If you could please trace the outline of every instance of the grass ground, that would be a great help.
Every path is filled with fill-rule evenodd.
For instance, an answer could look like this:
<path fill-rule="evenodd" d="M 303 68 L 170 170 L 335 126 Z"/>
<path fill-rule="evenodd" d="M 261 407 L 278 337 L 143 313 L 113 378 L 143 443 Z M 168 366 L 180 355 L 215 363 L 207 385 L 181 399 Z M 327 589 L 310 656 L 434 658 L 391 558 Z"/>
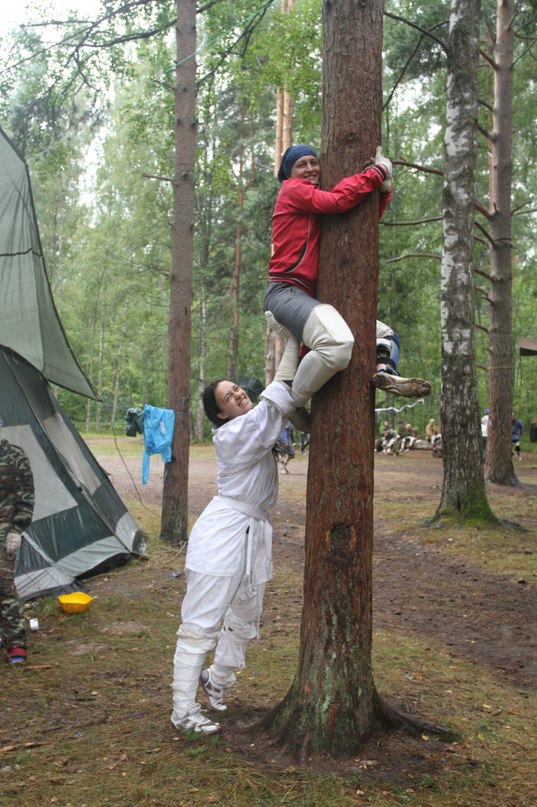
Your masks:
<path fill-rule="evenodd" d="M 247 669 L 240 675 L 220 737 L 201 739 L 177 734 L 169 723 L 171 667 L 183 585 L 183 553 L 158 541 L 158 506 L 127 493 L 128 504 L 149 535 L 149 561 L 135 561 L 84 583 L 95 600 L 85 614 L 65 615 L 52 597 L 29 604 L 26 615 L 39 618 L 40 630 L 30 635 L 30 661 L 24 670 L 3 665 L 0 671 L 0 804 L 30 807 L 40 804 L 62 807 L 175 807 L 293 805 L 304 807 L 397 807 L 534 807 L 537 803 L 537 719 L 535 638 L 537 575 L 537 461 L 527 453 L 517 470 L 524 486 L 517 490 L 490 489 L 489 498 L 497 515 L 519 522 L 527 531 L 458 529 L 448 532 L 420 526 L 437 498 L 441 462 L 430 458 L 379 458 L 375 471 L 378 489 L 389 482 L 394 497 L 376 527 L 376 580 L 373 672 L 378 690 L 398 707 L 449 727 L 458 733 L 458 742 L 442 743 L 432 736 L 411 738 L 399 732 L 373 737 L 361 754 L 340 761 L 317 757 L 304 767 L 287 758 L 258 732 L 241 728 L 284 697 L 296 669 L 302 586 L 302 532 L 306 459 L 298 456 L 289 476 L 282 476 L 280 500 L 275 518 L 275 575 L 266 599 L 262 641 L 253 643 Z M 210 448 L 193 451 L 193 500 L 199 510 L 215 472 Z M 405 563 L 417 571 L 450 570 L 449 587 L 397 586 L 407 573 Z M 112 439 L 94 451 L 105 468 L 115 452 Z M 504 652 L 500 659 L 490 652 L 495 644 Z M 447 617 L 437 630 L 434 620 L 439 614 Z M 232 739 L 225 731 L 233 724 Z"/>

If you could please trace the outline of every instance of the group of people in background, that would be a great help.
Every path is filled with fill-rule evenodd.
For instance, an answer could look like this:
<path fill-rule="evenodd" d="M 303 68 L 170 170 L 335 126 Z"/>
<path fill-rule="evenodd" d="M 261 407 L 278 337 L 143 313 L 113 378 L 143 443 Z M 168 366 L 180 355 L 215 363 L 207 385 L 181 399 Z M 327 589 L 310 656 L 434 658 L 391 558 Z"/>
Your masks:
<path fill-rule="evenodd" d="M 382 425 L 379 436 L 376 441 L 375 447 L 377 452 L 397 456 L 404 451 L 409 451 L 413 449 L 419 439 L 418 430 L 410 423 L 403 424 L 400 420 L 397 429 L 392 427 L 389 421 L 385 420 Z M 425 440 L 430 443 L 433 451 L 438 451 L 441 436 L 438 431 L 435 420 L 431 418 L 426 425 L 425 434 Z"/>
<path fill-rule="evenodd" d="M 379 436 L 376 441 L 376 451 L 391 455 L 399 455 L 400 452 L 412 449 L 419 437 L 416 429 L 409 423 L 403 426 L 401 421 L 396 429 L 391 426 L 388 420 L 384 420 Z M 520 442 L 521 436 L 524 431 L 524 423 L 512 412 L 511 436 L 513 457 L 521 461 L 521 449 Z M 435 418 L 430 418 L 425 429 L 425 440 L 432 445 L 433 455 L 441 451 L 442 437 L 437 428 Z M 486 460 L 489 423 L 489 409 L 487 407 L 481 419 L 482 451 L 482 462 Z"/>

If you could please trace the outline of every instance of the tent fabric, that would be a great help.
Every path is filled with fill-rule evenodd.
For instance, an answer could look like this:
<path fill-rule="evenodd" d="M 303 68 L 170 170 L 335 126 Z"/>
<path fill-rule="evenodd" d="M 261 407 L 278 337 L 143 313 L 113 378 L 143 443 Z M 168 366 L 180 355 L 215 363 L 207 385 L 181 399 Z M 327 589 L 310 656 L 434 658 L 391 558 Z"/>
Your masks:
<path fill-rule="evenodd" d="M 107 476 L 59 405 L 48 381 L 91 398 L 98 399 L 71 350 L 56 310 L 46 272 L 36 218 L 27 165 L 0 128 L 0 417 L 3 422 L 1 435 L 24 449 L 30 458 L 36 490 L 36 502 L 31 526 L 24 534 L 15 569 L 15 583 L 22 599 L 79 588 L 78 579 L 124 561 L 134 554 L 145 554 L 145 541 L 138 525 L 121 500 Z"/>
<path fill-rule="evenodd" d="M 127 510 L 108 478 L 58 403 L 50 387 L 40 373 L 22 358 L 3 348 L 0 352 L 0 416 L 3 421 L 2 436 L 25 450 L 28 454 L 34 475 L 36 498 L 33 522 L 25 533 L 15 572 L 15 580 L 20 597 L 26 599 L 39 595 L 78 588 L 77 579 L 105 566 L 115 565 L 127 559 L 134 553 L 144 553 L 143 536 L 135 520 Z"/>
<path fill-rule="evenodd" d="M 0 296 L 2 315 L 0 319 L 0 345 L 10 348 L 29 362 L 50 381 L 62 387 L 95 399 L 96 395 L 74 356 L 56 311 L 46 271 L 33 201 L 28 166 L 0 127 Z"/>

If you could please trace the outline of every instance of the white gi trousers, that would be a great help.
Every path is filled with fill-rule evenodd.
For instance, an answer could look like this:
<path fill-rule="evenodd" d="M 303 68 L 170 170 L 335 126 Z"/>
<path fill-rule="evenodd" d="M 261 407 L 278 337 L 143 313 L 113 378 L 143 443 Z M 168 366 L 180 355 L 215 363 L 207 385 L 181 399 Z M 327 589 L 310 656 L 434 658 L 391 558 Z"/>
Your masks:
<path fill-rule="evenodd" d="M 174 661 L 173 690 L 173 718 L 179 720 L 195 707 L 198 682 L 207 654 L 216 648 L 210 678 L 217 684 L 225 688 L 232 686 L 236 680 L 234 668 L 244 669 L 247 645 L 259 635 L 259 620 L 261 615 L 265 584 L 272 575 L 271 551 L 272 529 L 264 512 L 238 501 L 219 496 L 217 501 L 245 514 L 245 539 L 240 549 L 241 557 L 237 570 L 233 576 L 220 577 L 190 569 L 186 569 L 187 589 L 181 608 L 182 623 L 179 629 Z"/>

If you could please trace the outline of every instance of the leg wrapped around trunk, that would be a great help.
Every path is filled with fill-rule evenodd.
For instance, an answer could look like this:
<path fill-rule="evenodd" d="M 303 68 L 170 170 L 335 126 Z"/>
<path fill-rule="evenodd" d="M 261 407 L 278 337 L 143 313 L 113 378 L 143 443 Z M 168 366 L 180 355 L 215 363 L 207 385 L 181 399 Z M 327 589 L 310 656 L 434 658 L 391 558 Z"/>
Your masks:
<path fill-rule="evenodd" d="M 313 309 L 305 325 L 303 335 L 303 342 L 310 350 L 300 363 L 292 386 L 293 399 L 297 407 L 301 407 L 336 373 L 346 368 L 350 360 L 354 343 L 354 339 L 349 327 L 333 306 L 324 304 L 320 304 Z"/>

